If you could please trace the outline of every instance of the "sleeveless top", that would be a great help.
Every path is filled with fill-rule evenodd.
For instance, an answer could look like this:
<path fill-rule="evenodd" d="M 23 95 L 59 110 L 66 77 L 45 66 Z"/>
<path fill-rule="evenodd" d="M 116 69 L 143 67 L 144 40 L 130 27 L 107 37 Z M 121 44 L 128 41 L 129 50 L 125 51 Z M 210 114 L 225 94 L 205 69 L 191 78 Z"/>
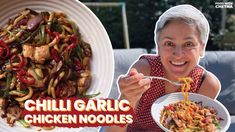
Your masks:
<path fill-rule="evenodd" d="M 127 130 L 127 132 L 161 132 L 164 130 L 161 130 L 155 122 L 151 115 L 151 107 L 155 100 L 162 96 L 166 95 L 165 90 L 165 84 L 163 80 L 153 79 L 151 82 L 150 88 L 144 93 L 143 94 L 135 110 L 136 118 L 135 118 L 133 123 L 128 125 Z M 160 60 L 160 56 L 154 55 L 147 55 L 140 57 L 147 59 L 149 64 L 150 64 L 151 69 L 150 76 L 159 76 L 164 77 L 165 75 L 164 76 L 163 66 Z M 190 84 L 191 86 L 189 92 L 197 93 L 200 87 L 203 80 L 204 69 L 200 66 L 198 65 L 190 72 L 189 76 L 193 78 L 195 80 Z M 180 93 L 180 88 L 176 91 Z"/>

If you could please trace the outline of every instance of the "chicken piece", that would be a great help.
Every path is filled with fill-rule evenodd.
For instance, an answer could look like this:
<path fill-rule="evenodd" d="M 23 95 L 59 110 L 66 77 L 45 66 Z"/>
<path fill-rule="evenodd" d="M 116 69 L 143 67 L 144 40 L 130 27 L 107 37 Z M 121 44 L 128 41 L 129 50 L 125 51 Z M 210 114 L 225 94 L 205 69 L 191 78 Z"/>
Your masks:
<path fill-rule="evenodd" d="M 85 92 L 89 87 L 91 83 L 91 79 L 90 72 L 89 70 L 86 70 L 82 72 L 81 71 L 80 76 L 77 81 L 77 87 L 78 85 L 77 89 L 79 94 L 81 94 Z"/>
<path fill-rule="evenodd" d="M 69 82 L 65 82 L 63 85 L 61 82 L 61 84 L 57 86 L 56 93 L 56 97 L 64 98 L 65 97 L 69 97 L 73 96 L 76 92 L 76 85 L 75 87 L 76 84 L 71 81 L 67 81 Z"/>
<path fill-rule="evenodd" d="M 48 45 L 44 45 L 42 46 L 36 47 L 29 45 L 25 44 L 24 46 L 23 44 L 23 55 L 24 57 L 29 58 L 33 61 L 37 63 L 43 64 L 46 60 L 50 58 L 50 54 L 49 47 Z"/>
<path fill-rule="evenodd" d="M 34 47 L 29 45 L 25 45 L 27 44 L 23 45 L 23 55 L 24 57 L 29 58 L 33 60 L 34 51 Z"/>
<path fill-rule="evenodd" d="M 43 64 L 49 57 L 50 59 L 50 55 L 49 46 L 45 45 L 44 46 L 36 47 L 34 53 L 34 58 L 35 62 Z"/>

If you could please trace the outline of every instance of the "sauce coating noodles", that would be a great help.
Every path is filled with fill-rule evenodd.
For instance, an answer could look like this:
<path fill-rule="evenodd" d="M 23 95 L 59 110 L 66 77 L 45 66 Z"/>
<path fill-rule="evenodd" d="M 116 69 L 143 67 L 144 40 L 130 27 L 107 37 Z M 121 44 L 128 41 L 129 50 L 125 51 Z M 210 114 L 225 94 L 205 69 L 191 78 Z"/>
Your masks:
<path fill-rule="evenodd" d="M 94 97 L 98 94 L 90 95 L 85 94 L 91 83 L 91 79 L 90 62 L 92 58 L 92 50 L 90 44 L 84 41 L 80 33 L 79 26 L 72 21 L 62 12 L 49 12 L 45 11 L 41 12 L 37 12 L 27 8 L 19 13 L 15 18 L 11 18 L 5 26 L 0 28 L 0 105 L 3 112 L 2 117 L 7 119 L 9 125 L 13 126 L 14 122 L 23 119 L 21 113 L 24 108 L 24 102 L 29 99 L 38 99 L 42 97 L 60 98 L 77 97 Z M 13 119 L 9 117 L 14 117 Z"/>
<path fill-rule="evenodd" d="M 219 129 L 220 129 L 220 124 L 219 124 L 222 119 L 221 118 L 217 116 L 217 112 L 214 108 L 204 107 L 201 102 L 193 102 L 189 100 L 188 96 L 188 92 L 190 89 L 190 83 L 193 81 L 192 78 L 187 77 L 185 78 L 180 78 L 179 81 L 183 83 L 182 88 L 181 86 L 181 91 L 184 97 L 184 100 L 182 100 L 176 103 L 168 105 L 169 106 L 164 106 L 164 108 L 161 112 L 160 123 L 171 131 L 176 132 L 214 132 Z"/>

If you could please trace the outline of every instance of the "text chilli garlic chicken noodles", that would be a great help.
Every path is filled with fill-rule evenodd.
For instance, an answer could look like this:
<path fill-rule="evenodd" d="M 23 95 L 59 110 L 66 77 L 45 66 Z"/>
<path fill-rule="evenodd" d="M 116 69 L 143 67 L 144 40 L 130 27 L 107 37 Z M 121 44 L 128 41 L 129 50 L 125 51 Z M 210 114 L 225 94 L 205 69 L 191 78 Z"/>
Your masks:
<path fill-rule="evenodd" d="M 21 12 L 15 18 L 11 18 L 7 24 L 0 29 L 0 105 L 3 112 L 2 117 L 7 118 L 7 122 L 12 125 L 13 125 L 15 121 L 23 119 L 20 114 L 24 108 L 24 102 L 28 99 L 37 99 L 43 97 L 61 98 L 72 97 L 88 97 L 85 93 L 89 87 L 91 82 L 90 62 L 92 55 L 90 44 L 83 41 L 79 32 L 79 27 L 73 22 L 67 18 L 65 14 L 57 12 L 40 12 L 40 13 L 30 9 L 26 9 Z"/>
<path fill-rule="evenodd" d="M 214 108 L 204 107 L 201 102 L 193 102 L 188 99 L 188 92 L 190 88 L 190 84 L 193 80 L 191 78 L 185 77 L 187 78 L 180 78 L 179 81 L 183 83 L 181 90 L 183 94 L 184 98 L 184 100 L 182 100 L 176 103 L 165 106 L 161 113 L 160 122 L 163 126 L 174 132 L 215 132 L 215 131 L 220 129 L 220 125 L 219 124 L 222 119 L 221 118 L 217 116 L 217 112 Z"/>

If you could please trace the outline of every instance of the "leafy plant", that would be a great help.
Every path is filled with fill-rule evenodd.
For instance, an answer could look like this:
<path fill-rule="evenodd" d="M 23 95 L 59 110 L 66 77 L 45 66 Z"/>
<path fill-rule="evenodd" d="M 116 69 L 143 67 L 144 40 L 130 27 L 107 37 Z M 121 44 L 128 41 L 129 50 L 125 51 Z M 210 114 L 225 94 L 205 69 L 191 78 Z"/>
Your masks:
<path fill-rule="evenodd" d="M 220 48 L 220 49 L 225 50 L 234 50 L 235 48 L 235 15 L 230 15 L 227 20 L 227 23 L 228 27 L 225 31 L 220 33 L 217 35 L 215 35 L 215 37 L 214 42 L 217 43 Z"/>

